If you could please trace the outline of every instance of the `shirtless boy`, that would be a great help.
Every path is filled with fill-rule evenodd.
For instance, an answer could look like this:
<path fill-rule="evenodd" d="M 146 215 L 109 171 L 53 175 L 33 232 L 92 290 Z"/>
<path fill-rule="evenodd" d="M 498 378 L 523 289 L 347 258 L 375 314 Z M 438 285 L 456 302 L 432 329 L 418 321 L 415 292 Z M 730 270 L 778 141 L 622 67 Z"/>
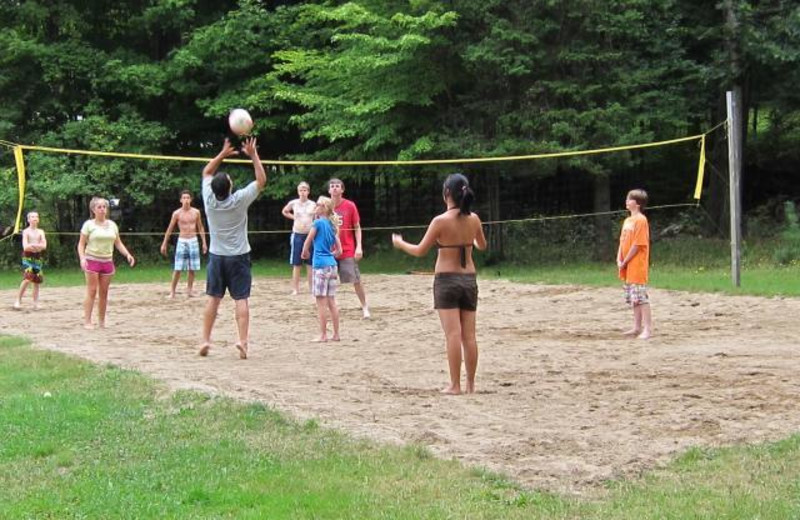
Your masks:
<path fill-rule="evenodd" d="M 183 270 L 188 270 L 187 283 L 187 296 L 193 296 L 193 286 L 196 272 L 200 270 L 200 248 L 197 241 L 198 235 L 202 244 L 202 254 L 207 254 L 207 245 L 205 232 L 200 211 L 191 206 L 193 197 L 189 190 L 183 190 L 180 195 L 181 208 L 174 211 L 160 248 L 161 255 L 167 256 L 168 240 L 177 224 L 179 231 L 179 237 L 176 244 L 174 266 L 174 271 L 168 298 L 173 299 L 176 293 L 176 288 Z"/>

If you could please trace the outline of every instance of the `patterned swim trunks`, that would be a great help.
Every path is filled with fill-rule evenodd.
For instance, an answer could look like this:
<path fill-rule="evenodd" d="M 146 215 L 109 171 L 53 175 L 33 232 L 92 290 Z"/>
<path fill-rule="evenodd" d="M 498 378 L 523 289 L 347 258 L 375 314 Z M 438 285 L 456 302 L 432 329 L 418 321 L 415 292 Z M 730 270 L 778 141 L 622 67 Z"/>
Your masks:
<path fill-rule="evenodd" d="M 22 257 L 23 278 L 35 284 L 41 284 L 43 281 L 43 275 L 42 268 L 43 264 L 41 252 L 23 252 Z"/>
<path fill-rule="evenodd" d="M 626 304 L 633 305 L 638 305 L 649 304 L 649 298 L 647 290 L 647 285 L 641 284 L 624 284 L 625 300 Z"/>
<path fill-rule="evenodd" d="M 176 245 L 174 267 L 174 271 L 182 271 L 186 270 L 195 271 L 200 271 L 200 251 L 197 238 L 179 238 Z"/>

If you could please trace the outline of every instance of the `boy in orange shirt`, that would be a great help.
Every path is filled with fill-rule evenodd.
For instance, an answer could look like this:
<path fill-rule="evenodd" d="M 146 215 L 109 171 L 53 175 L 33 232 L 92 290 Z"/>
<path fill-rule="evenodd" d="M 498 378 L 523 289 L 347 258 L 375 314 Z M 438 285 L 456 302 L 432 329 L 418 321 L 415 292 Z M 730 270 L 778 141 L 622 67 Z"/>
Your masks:
<path fill-rule="evenodd" d="M 625 298 L 627 303 L 632 306 L 634 315 L 634 324 L 633 328 L 625 332 L 625 336 L 636 336 L 640 339 L 647 339 L 651 337 L 652 331 L 652 321 L 651 312 L 647 290 L 650 242 L 649 237 L 649 224 L 646 217 L 642 212 L 646 206 L 648 199 L 647 193 L 641 189 L 630 190 L 627 195 L 625 205 L 631 216 L 626 218 L 622 227 L 617 258 L 620 279 L 624 281 Z"/>

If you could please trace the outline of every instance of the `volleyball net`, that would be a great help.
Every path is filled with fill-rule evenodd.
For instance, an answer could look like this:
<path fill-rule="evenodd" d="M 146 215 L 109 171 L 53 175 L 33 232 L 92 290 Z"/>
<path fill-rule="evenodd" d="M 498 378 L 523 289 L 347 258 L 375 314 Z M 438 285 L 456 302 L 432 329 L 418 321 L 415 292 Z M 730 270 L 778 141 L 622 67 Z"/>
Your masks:
<path fill-rule="evenodd" d="M 665 226 L 677 213 L 699 207 L 706 182 L 708 136 L 726 124 L 722 123 L 701 134 L 660 141 L 591 149 L 520 155 L 408 160 L 322 161 L 261 159 L 268 173 L 268 188 L 250 210 L 250 239 L 255 256 L 284 257 L 292 224 L 280 214 L 284 205 L 296 196 L 296 185 L 303 180 L 311 185 L 311 198 L 327 194 L 327 180 L 336 176 L 345 182 L 345 196 L 358 204 L 366 248 L 387 248 L 389 232 L 403 232 L 411 241 L 421 236 L 432 217 L 443 210 L 441 185 L 445 175 L 458 171 L 466 174 L 476 195 L 475 208 L 486 225 L 490 244 L 497 256 L 528 256 L 543 244 L 571 241 L 577 244 L 606 239 L 613 241 L 624 210 L 624 197 L 628 190 L 642 187 L 650 192 L 649 216 L 663 215 Z M 112 201 L 111 216 L 118 223 L 125 242 L 134 250 L 157 251 L 173 210 L 177 209 L 180 190 L 187 189 L 194 193 L 194 206 L 203 209 L 199 194 L 201 170 L 211 157 L 163 155 L 29 145 L 0 141 L 2 184 L 0 198 L 5 213 L 0 214 L 0 227 L 17 234 L 25 225 L 25 212 L 37 210 L 47 233 L 67 248 L 76 243 L 81 222 L 88 217 L 88 199 L 99 195 Z M 221 168 L 230 173 L 237 188 L 253 179 L 252 161 L 245 158 L 227 159 Z"/>

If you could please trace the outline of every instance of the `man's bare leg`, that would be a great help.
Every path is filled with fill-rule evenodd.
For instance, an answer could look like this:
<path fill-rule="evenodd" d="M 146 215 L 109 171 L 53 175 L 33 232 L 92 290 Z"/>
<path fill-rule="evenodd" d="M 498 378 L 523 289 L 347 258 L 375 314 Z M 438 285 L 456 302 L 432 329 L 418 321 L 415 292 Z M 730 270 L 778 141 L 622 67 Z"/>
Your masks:
<path fill-rule="evenodd" d="M 199 356 L 207 356 L 211 347 L 211 334 L 216 319 L 221 298 L 217 297 L 209 296 L 205 307 L 204 314 L 202 336 L 202 341 L 199 352 Z"/>
<path fill-rule="evenodd" d="M 168 296 L 169 299 L 173 299 L 175 297 L 177 285 L 178 285 L 181 275 L 181 271 L 173 271 L 173 275 L 171 281 L 170 292 Z"/>
<path fill-rule="evenodd" d="M 365 291 L 362 283 L 360 281 L 354 283 L 354 289 L 357 295 L 361 305 L 364 319 L 369 319 L 371 316 L 369 309 L 367 305 Z"/>
<path fill-rule="evenodd" d="M 193 297 L 194 295 L 194 289 L 193 291 L 195 276 L 195 271 L 191 270 L 189 270 L 187 274 L 187 297 Z"/>
<path fill-rule="evenodd" d="M 301 270 L 302 266 L 294 265 L 292 267 L 292 290 L 291 294 L 296 296 L 299 292 L 299 282 Z"/>
<path fill-rule="evenodd" d="M 236 345 L 241 359 L 247 359 L 249 340 L 249 299 L 235 300 L 235 314 L 237 326 L 238 337 L 238 341 Z"/>

